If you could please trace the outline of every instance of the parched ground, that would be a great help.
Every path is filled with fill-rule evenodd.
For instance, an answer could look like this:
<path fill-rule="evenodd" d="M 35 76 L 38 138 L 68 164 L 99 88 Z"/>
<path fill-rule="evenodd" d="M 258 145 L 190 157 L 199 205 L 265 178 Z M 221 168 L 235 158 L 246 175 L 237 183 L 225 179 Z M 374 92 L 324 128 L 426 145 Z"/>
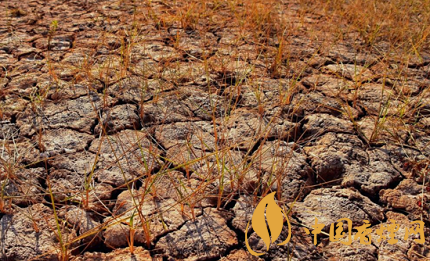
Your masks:
<path fill-rule="evenodd" d="M 259 258 L 269 260 L 430 260 L 429 178 L 430 150 L 430 54 L 428 46 L 427 5 L 417 5 L 405 22 L 394 17 L 374 27 L 376 21 L 358 20 L 354 8 L 341 13 L 319 1 L 263 1 L 199 0 L 153 1 L 75 0 L 25 1 L 0 1 L 0 248 L 2 260 L 254 260 L 245 247 L 245 230 L 255 208 L 263 196 L 275 190 L 278 203 L 288 213 L 292 228 L 292 240 L 285 246 L 271 245 L 268 252 L 262 239 L 250 229 L 249 242 L 254 251 L 266 253 Z M 355 228 L 368 219 L 373 231 L 370 245 L 359 244 L 357 239 L 350 245 L 329 241 L 329 227 L 340 218 L 350 218 Z M 391 220 L 398 222 L 397 243 L 392 245 L 385 240 L 378 242 L 377 229 L 391 224 Z M 410 221 L 424 220 L 425 243 L 418 243 L 416 234 L 404 239 Z M 312 228 L 316 220 L 325 225 L 316 245 L 303 228 Z M 386 25 L 395 20 L 417 30 L 417 34 L 390 31 Z M 285 225 L 279 240 L 285 240 L 287 233 Z"/>

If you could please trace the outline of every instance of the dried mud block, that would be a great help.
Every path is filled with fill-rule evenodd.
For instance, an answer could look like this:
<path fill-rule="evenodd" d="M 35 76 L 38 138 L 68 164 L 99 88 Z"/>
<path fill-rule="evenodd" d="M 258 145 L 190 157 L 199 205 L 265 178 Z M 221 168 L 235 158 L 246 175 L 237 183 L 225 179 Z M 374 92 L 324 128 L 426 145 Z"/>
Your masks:
<path fill-rule="evenodd" d="M 405 237 L 406 233 L 410 231 L 412 220 L 408 220 L 407 217 L 402 214 L 393 212 L 387 212 L 387 221 L 372 227 L 372 242 L 378 246 L 378 260 L 388 261 L 393 260 L 411 260 L 416 261 L 429 259 L 430 257 L 429 241 L 428 236 L 430 232 L 429 228 L 423 227 L 424 237 L 424 243 L 418 243 L 421 237 L 419 234 L 409 234 L 406 240 Z M 391 237 L 386 228 L 394 224 L 398 225 L 394 229 L 394 237 Z M 378 234 L 378 229 L 383 231 L 381 235 Z"/>
<path fill-rule="evenodd" d="M 17 169 L 15 173 L 13 173 L 14 178 L 6 179 L 0 181 L 3 191 L 4 196 L 11 198 L 11 202 L 19 206 L 23 207 L 39 202 L 43 201 L 43 196 L 44 190 L 40 182 L 46 178 L 46 170 L 43 168 L 31 168 L 29 169 Z M 1 172 L 5 169 L 0 168 Z"/>
<path fill-rule="evenodd" d="M 368 220 L 371 224 L 375 224 L 384 220 L 384 213 L 382 207 L 374 203 L 368 198 L 353 190 L 349 189 L 343 189 L 336 187 L 313 190 L 304 200 L 303 202 L 297 202 L 294 204 L 293 213 L 302 223 L 309 227 L 315 224 L 315 218 L 318 218 L 318 223 L 324 224 L 324 231 L 328 231 L 330 224 L 335 223 L 338 219 L 345 218 L 349 218 L 352 222 L 354 227 L 362 225 L 363 220 Z"/>
<path fill-rule="evenodd" d="M 201 260 L 219 257 L 225 254 L 228 249 L 238 243 L 236 234 L 227 227 L 227 222 L 219 212 L 214 209 L 207 208 L 202 215 L 196 218 L 196 221 L 188 221 L 177 231 L 170 233 L 163 237 L 157 242 L 156 247 L 158 249 L 163 249 L 166 254 L 178 258 L 188 260 Z"/>
<path fill-rule="evenodd" d="M 135 130 L 140 129 L 140 119 L 137 113 L 137 106 L 129 104 L 121 104 L 123 105 L 118 105 L 108 109 L 104 109 L 99 123 L 94 130 L 95 133 L 103 133 L 112 134 L 121 131 L 125 129 L 133 129 Z"/>
<path fill-rule="evenodd" d="M 358 81 L 363 82 L 367 81 L 373 78 L 374 76 L 371 71 L 367 68 L 363 66 L 352 64 L 332 64 L 328 65 L 323 68 L 326 72 L 333 73 L 341 77 L 358 82 Z"/>
<path fill-rule="evenodd" d="M 248 231 L 248 238 L 249 244 L 252 250 L 258 253 L 264 253 L 263 257 L 272 260 L 280 261 L 283 260 L 321 260 L 321 254 L 317 250 L 312 240 L 313 238 L 305 233 L 302 227 L 300 227 L 293 225 L 291 227 L 291 238 L 288 244 L 281 246 L 276 245 L 282 243 L 289 235 L 287 222 L 285 222 L 282 229 L 281 233 L 277 240 L 269 246 L 269 250 L 267 252 L 267 247 L 263 240 L 254 232 L 250 234 Z M 242 247 L 245 249 L 245 246 Z"/>
<path fill-rule="evenodd" d="M 1 218 L 0 223 L 4 229 L 0 230 L 2 253 L 1 252 L 2 259 L 9 260 L 25 260 L 31 258 L 34 260 L 58 260 L 58 255 L 59 248 L 56 234 L 57 232 L 53 213 L 51 209 L 40 203 L 22 209 L 18 209 L 16 213 L 5 215 Z M 62 232 L 62 237 L 66 242 L 74 236 L 67 230 Z"/>
<path fill-rule="evenodd" d="M 139 107 L 139 112 L 143 126 L 153 125 L 160 124 L 167 124 L 177 122 L 195 121 L 199 119 L 194 116 L 193 112 L 188 108 L 176 94 L 168 94 L 165 96 L 163 96 L 156 100 L 146 103 Z"/>
<path fill-rule="evenodd" d="M 227 256 L 221 258 L 220 260 L 223 261 L 238 261 L 243 260 L 258 261 L 262 261 L 263 259 L 256 257 L 250 254 L 249 251 L 247 251 L 243 249 L 237 249 L 239 250 L 234 250 Z"/>
<path fill-rule="evenodd" d="M 67 129 L 51 129 L 53 130 L 48 130 L 44 132 L 42 136 L 41 143 L 45 151 L 51 154 L 57 154 L 62 152 L 71 151 L 80 151 L 84 150 L 93 139 L 91 135 L 85 133 L 81 133 L 73 130 Z"/>
<path fill-rule="evenodd" d="M 393 189 L 384 189 L 379 192 L 380 200 L 387 208 L 395 210 L 406 211 L 407 215 L 411 220 L 415 220 L 423 218 L 426 219 L 428 218 L 428 205 L 424 203 L 430 201 L 430 195 L 423 186 L 419 184 L 415 181 L 411 179 L 405 179 L 401 181 L 397 187 Z"/>
<path fill-rule="evenodd" d="M 126 222 L 133 218 L 133 224 L 135 231 L 135 242 L 139 244 L 147 244 L 147 238 L 143 227 L 143 222 L 146 222 L 147 229 L 149 230 L 149 243 L 152 244 L 160 237 L 168 233 L 176 230 L 187 221 L 192 219 L 192 215 L 198 216 L 202 213 L 200 209 L 195 209 L 193 214 L 187 206 L 182 211 L 179 203 L 172 199 L 167 199 L 161 200 L 152 198 L 149 194 L 144 195 L 144 190 L 133 191 L 133 197 L 129 191 L 122 192 L 119 196 L 116 204 L 113 210 L 115 214 L 115 218 L 108 217 L 103 221 L 111 224 L 103 233 L 105 244 L 112 248 L 125 247 L 130 234 L 130 224 Z M 140 211 L 141 214 L 137 214 L 136 211 Z M 145 217 L 145 221 L 140 218 Z"/>
<path fill-rule="evenodd" d="M 131 130 L 124 130 L 113 135 L 103 136 L 94 140 L 88 150 L 94 153 L 98 153 L 99 159 L 97 165 L 97 169 L 94 174 L 100 181 L 117 187 L 122 185 L 136 177 L 145 175 L 160 167 L 159 156 L 161 152 L 158 148 L 147 139 L 145 133 L 141 131 Z"/>
<path fill-rule="evenodd" d="M 179 122 L 171 124 L 161 125 L 157 127 L 155 132 L 155 136 L 158 142 L 167 150 L 179 146 L 188 146 L 205 151 L 213 151 L 215 148 L 214 127 L 210 122 L 200 121 L 194 122 Z"/>
<path fill-rule="evenodd" d="M 368 194 L 373 195 L 377 194 L 382 189 L 386 189 L 400 181 L 402 177 L 400 173 L 394 168 L 390 161 L 390 155 L 384 150 L 375 149 L 373 150 L 368 150 L 369 160 L 368 164 L 363 165 L 357 164 L 353 164 L 346 166 L 346 173 L 342 181 L 343 186 L 355 187 Z"/>
<path fill-rule="evenodd" d="M 130 249 L 128 248 L 121 249 L 117 249 L 109 253 L 93 252 L 85 252 L 84 255 L 76 258 L 76 261 L 133 261 L 137 260 L 142 261 L 151 261 L 153 260 L 148 250 L 146 250 L 142 247 L 139 246 L 134 248 L 133 254 L 130 253 Z"/>
<path fill-rule="evenodd" d="M 321 135 L 327 132 L 342 133 L 348 133 L 353 134 L 354 132 L 353 125 L 351 121 L 343 119 L 327 114 L 314 114 L 304 117 L 305 122 L 303 126 L 303 129 L 306 135 Z"/>
<path fill-rule="evenodd" d="M 270 121 L 261 117 L 255 112 L 244 109 L 238 109 L 229 117 L 226 122 L 221 122 L 221 134 L 223 129 L 227 130 L 226 134 L 221 138 L 225 139 L 225 143 L 233 145 L 238 148 L 243 149 L 249 149 L 253 147 L 260 138 L 273 138 L 282 139 L 293 136 L 297 133 L 298 124 L 289 121 L 280 117 Z"/>
<path fill-rule="evenodd" d="M 339 117 L 342 113 L 344 111 L 345 105 L 341 102 L 334 98 L 324 96 L 323 94 L 316 92 L 309 92 L 307 93 L 298 93 L 292 98 L 291 103 L 284 111 L 288 111 L 294 116 L 298 118 L 302 118 L 308 115 L 319 113 L 330 114 Z"/>
<path fill-rule="evenodd" d="M 73 100 L 63 100 L 59 102 L 47 102 L 41 110 L 40 112 L 35 113 L 30 107 L 22 114 L 17 118 L 17 124 L 23 134 L 32 135 L 39 129 L 42 127 L 55 129 L 60 128 L 68 128 L 89 134 L 91 134 L 93 128 L 98 118 L 98 111 L 103 107 L 103 101 L 95 94 L 93 92 L 91 96 L 83 96 Z"/>
<path fill-rule="evenodd" d="M 64 212 L 64 217 L 67 222 L 75 229 L 82 238 L 80 241 L 88 247 L 95 246 L 101 241 L 101 237 L 99 231 L 101 226 L 99 222 L 95 220 L 94 215 L 90 212 L 88 212 L 76 206 L 71 206 L 64 209 L 60 209 L 59 213 L 60 212 Z"/>
<path fill-rule="evenodd" d="M 314 180 L 311 169 L 307 162 L 306 158 L 298 148 L 297 144 L 293 143 L 288 143 L 284 141 L 267 141 L 252 155 L 253 159 L 253 165 L 255 169 L 263 171 L 264 175 L 260 176 L 260 182 L 274 191 L 280 188 L 282 200 L 289 202 L 296 200 L 300 200 L 309 191 L 305 187 L 313 184 Z"/>
<path fill-rule="evenodd" d="M 138 104 L 145 102 L 162 93 L 174 89 L 174 86 L 170 83 L 166 81 L 159 79 L 145 79 L 141 77 L 136 76 L 132 76 L 124 79 L 114 84 L 107 89 L 110 94 L 114 97 L 122 101 L 127 103 Z"/>
<path fill-rule="evenodd" d="M 141 58 L 149 58 L 154 60 L 158 62 L 163 61 L 173 61 L 181 58 L 180 52 L 179 54 L 174 47 L 166 46 L 164 42 L 151 41 L 153 42 L 142 43 L 138 43 L 133 46 L 131 52 L 133 56 Z"/>
<path fill-rule="evenodd" d="M 378 248 L 373 245 L 365 245 L 356 240 L 353 240 L 351 245 L 346 245 L 339 242 L 331 242 L 324 246 L 318 246 L 319 250 L 324 258 L 329 261 L 335 261 L 339 260 L 346 261 L 375 261 L 379 260 L 378 257 Z M 354 238 L 356 234 L 353 232 L 352 237 Z"/>

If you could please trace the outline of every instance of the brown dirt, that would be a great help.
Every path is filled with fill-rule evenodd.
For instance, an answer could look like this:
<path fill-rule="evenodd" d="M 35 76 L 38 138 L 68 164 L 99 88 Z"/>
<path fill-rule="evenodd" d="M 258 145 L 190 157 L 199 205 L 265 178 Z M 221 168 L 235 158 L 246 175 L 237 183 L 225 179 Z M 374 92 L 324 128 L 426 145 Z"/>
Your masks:
<path fill-rule="evenodd" d="M 383 52 L 384 41 L 371 46 L 354 31 L 346 27 L 342 38 L 324 31 L 325 16 L 299 5 L 304 1 L 149 1 L 79 0 L 23 1 L 0 1 L 0 177 L 1 181 L 0 218 L 0 254 L 2 260 L 227 260 L 258 260 L 246 250 L 244 239 L 246 225 L 261 197 L 276 190 L 279 205 L 291 206 L 292 242 L 282 247 L 274 245 L 262 258 L 270 260 L 430 260 L 429 174 L 430 156 L 430 57 L 424 49 L 419 56 L 401 57 Z M 349 246 L 329 241 L 327 235 L 320 234 L 317 246 L 313 245 L 313 236 L 305 234 L 302 226 L 312 227 L 316 216 L 328 234 L 330 223 L 347 216 L 358 227 L 365 218 L 374 230 L 394 219 L 402 224 L 396 245 L 374 243 L 368 246 L 355 243 Z M 424 220 L 426 241 L 423 245 L 403 238 L 406 225 L 413 220 Z M 265 251 L 264 242 L 253 232 L 249 241 L 254 250 Z M 130 246 L 130 235 L 134 235 L 134 252 Z"/>

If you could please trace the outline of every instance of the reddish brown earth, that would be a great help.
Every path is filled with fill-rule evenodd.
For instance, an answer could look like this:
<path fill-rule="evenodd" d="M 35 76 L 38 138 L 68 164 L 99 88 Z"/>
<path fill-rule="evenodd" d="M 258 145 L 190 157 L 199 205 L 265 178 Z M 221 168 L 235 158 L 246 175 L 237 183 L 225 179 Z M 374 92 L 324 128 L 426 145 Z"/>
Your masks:
<path fill-rule="evenodd" d="M 430 132 L 430 55 L 423 54 L 400 69 L 396 59 L 381 59 L 382 42 L 377 48 L 364 48 L 364 43 L 351 32 L 341 41 L 334 42 L 330 36 L 318 37 L 311 33 L 324 20 L 321 16 L 301 12 L 298 3 L 289 0 L 277 6 L 279 13 L 270 13 L 289 25 L 285 42 L 269 32 L 262 36 L 235 20 L 234 12 L 246 14 L 247 3 L 231 7 L 227 2 L 207 1 L 199 17 L 184 12 L 193 1 L 60 1 L 10 1 L 0 1 L 0 137 L 1 211 L 0 248 L 2 260 L 189 260 L 257 260 L 245 248 L 244 231 L 261 196 L 277 190 L 278 204 L 293 207 L 289 218 L 292 223 L 292 241 L 283 247 L 272 245 L 270 251 L 260 258 L 267 260 L 389 260 L 430 260 L 429 182 Z M 350 218 L 356 227 L 366 219 L 374 230 L 394 219 L 401 225 L 395 245 L 373 241 L 370 246 L 354 242 L 350 247 L 329 241 L 327 235 L 320 234 L 317 247 L 301 227 L 313 225 L 316 217 L 328 227 L 340 218 Z M 412 220 L 424 220 L 426 228 L 424 245 L 403 237 L 406 227 Z M 250 244 L 255 251 L 265 251 L 264 242 L 251 231 Z M 134 234 L 134 254 L 130 253 L 130 234 Z M 249 20 L 258 21 L 251 11 Z"/>

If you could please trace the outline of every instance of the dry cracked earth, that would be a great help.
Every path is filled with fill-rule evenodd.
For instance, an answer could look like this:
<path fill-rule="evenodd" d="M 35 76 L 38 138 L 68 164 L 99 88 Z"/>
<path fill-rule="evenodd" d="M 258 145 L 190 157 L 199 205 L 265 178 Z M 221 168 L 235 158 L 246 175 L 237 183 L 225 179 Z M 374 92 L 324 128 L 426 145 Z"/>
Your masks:
<path fill-rule="evenodd" d="M 23 1 L 0 1 L 0 137 L 1 211 L 0 246 L 1 260 L 289 260 L 429 260 L 430 221 L 429 217 L 430 97 L 430 54 L 424 53 L 400 69 L 395 59 L 381 59 L 380 53 L 385 47 L 384 42 L 372 49 L 358 48 L 362 43 L 353 31 L 341 41 L 331 42 L 329 37 L 312 37 L 309 28 L 317 28 L 323 21 L 321 15 L 301 12 L 297 1 L 279 2 L 276 15 L 289 26 L 285 42 L 276 37 L 261 36 L 242 26 L 257 16 L 246 11 L 247 2 L 232 7 L 231 1 L 188 1 L 149 1 L 79 0 Z M 267 252 L 264 242 L 250 229 L 249 244 L 255 251 L 266 253 L 258 258 L 250 255 L 245 246 L 245 228 L 262 196 L 276 190 L 278 204 L 288 210 L 292 228 L 292 240 L 285 246 L 271 245 Z M 355 227 L 368 220 L 373 231 L 395 219 L 400 226 L 396 237 L 399 243 L 376 242 L 377 235 L 372 235 L 372 245 L 363 245 L 356 241 L 350 246 L 328 241 L 329 225 L 341 218 L 350 218 Z M 414 219 L 425 221 L 425 244 L 416 243 L 417 235 L 404 239 L 405 230 Z M 325 226 L 316 246 L 302 228 L 314 225 L 315 217 Z M 235 20 L 234 12 L 247 15 L 242 23 Z M 186 8 L 197 8 L 203 15 L 195 16 Z M 255 4 L 256 10 L 264 10 L 265 2 Z M 287 236 L 286 226 L 279 240 Z M 279 59 L 279 50 L 287 54 Z"/>

